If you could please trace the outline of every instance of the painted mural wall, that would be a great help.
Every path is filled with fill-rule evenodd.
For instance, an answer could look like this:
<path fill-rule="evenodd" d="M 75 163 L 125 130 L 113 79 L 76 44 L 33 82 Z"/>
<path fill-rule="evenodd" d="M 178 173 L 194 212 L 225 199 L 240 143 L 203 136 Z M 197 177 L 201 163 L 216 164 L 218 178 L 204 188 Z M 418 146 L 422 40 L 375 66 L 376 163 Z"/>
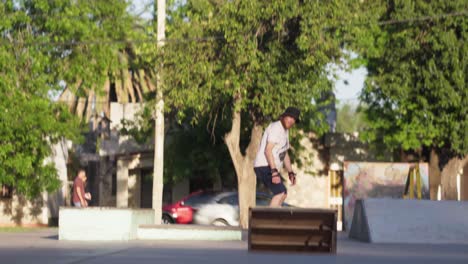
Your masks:
<path fill-rule="evenodd" d="M 346 161 L 344 165 L 343 205 L 344 213 L 344 223 L 346 230 L 350 230 L 351 224 L 353 217 L 355 203 L 357 199 L 374 198 L 387 198 L 402 199 L 405 192 L 405 188 L 410 168 L 414 166 L 419 166 L 421 181 L 421 191 L 422 199 L 430 199 L 429 187 L 428 164 L 424 163 L 414 164 L 416 163 L 391 163 L 369 162 L 354 162 Z M 416 190 L 416 177 L 414 177 L 414 197 L 417 197 Z"/>

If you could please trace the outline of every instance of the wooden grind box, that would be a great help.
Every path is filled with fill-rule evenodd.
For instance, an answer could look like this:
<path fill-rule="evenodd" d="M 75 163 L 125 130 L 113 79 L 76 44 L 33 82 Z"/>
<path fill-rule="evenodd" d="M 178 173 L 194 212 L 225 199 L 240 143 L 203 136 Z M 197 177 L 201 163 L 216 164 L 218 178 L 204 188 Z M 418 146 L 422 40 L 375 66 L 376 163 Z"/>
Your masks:
<path fill-rule="evenodd" d="M 263 207 L 256 207 L 249 210 L 249 218 L 248 247 L 249 251 L 283 251 L 296 252 L 319 253 L 336 253 L 337 221 L 337 211 L 330 209 L 312 209 L 288 207 L 281 208 Z"/>

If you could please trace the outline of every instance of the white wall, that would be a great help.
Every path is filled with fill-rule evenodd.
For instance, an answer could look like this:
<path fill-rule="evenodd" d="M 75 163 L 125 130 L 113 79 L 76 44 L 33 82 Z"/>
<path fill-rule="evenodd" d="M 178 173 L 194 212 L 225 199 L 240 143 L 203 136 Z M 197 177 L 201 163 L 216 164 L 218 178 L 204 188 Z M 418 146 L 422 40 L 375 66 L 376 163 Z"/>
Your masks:
<path fill-rule="evenodd" d="M 137 229 L 139 225 L 149 225 L 154 223 L 154 211 L 150 209 L 107 208 L 103 207 L 75 208 L 71 207 L 61 207 L 59 221 L 59 240 L 97 241 L 108 241 L 119 240 L 123 241 L 137 239 Z"/>

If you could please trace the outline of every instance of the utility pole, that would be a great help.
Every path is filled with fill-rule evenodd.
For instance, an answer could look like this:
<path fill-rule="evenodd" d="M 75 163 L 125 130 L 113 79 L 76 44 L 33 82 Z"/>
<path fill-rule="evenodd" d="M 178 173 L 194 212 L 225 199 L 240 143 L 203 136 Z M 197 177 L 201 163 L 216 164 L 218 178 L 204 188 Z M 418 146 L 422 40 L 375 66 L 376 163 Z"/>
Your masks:
<path fill-rule="evenodd" d="M 154 159 L 153 182 L 152 203 L 152 207 L 155 213 L 155 224 L 161 224 L 162 214 L 163 179 L 164 159 L 164 101 L 162 87 L 162 73 L 163 64 L 161 63 L 158 67 L 156 81 L 156 94 L 155 117 L 155 134 L 154 141 L 155 139 Z M 157 6 L 155 6 L 155 14 L 157 11 L 157 48 L 160 49 L 164 44 L 165 34 L 166 0 L 157 0 Z"/>

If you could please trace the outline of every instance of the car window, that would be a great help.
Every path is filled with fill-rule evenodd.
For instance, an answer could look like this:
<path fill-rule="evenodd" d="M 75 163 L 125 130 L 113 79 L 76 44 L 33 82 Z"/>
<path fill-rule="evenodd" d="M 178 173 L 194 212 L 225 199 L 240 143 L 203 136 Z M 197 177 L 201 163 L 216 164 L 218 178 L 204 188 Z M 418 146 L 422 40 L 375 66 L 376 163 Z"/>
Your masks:
<path fill-rule="evenodd" d="M 234 194 L 224 197 L 218 201 L 218 203 L 223 204 L 229 204 L 234 206 L 238 206 L 239 204 L 238 200 L 238 196 L 237 194 Z M 259 194 L 261 195 L 257 195 L 256 200 L 256 205 L 259 206 L 267 206 L 270 204 L 271 198 L 265 195 Z"/>
<path fill-rule="evenodd" d="M 238 200 L 238 196 L 237 194 L 234 194 L 227 196 L 219 200 L 218 203 L 223 204 L 229 204 L 234 206 L 238 206 L 239 204 Z"/>
<path fill-rule="evenodd" d="M 211 193 L 198 193 L 200 194 L 196 194 L 190 197 L 184 201 L 184 205 L 193 207 L 197 207 L 203 204 L 209 203 L 213 197 L 214 195 Z"/>

